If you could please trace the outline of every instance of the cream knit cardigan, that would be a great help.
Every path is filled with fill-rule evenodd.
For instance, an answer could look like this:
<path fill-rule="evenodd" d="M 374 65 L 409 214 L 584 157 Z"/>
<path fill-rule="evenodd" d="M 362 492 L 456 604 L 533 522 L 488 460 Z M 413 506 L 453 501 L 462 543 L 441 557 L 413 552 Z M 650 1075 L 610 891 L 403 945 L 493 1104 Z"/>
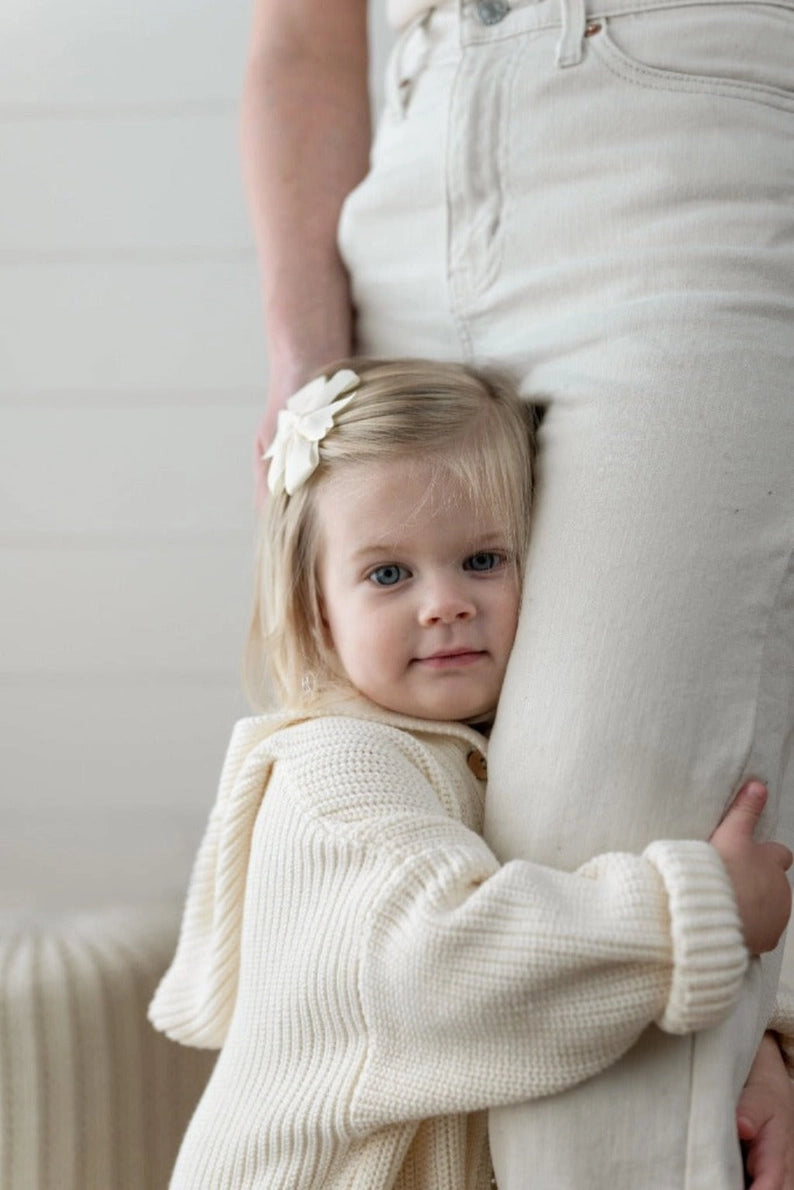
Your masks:
<path fill-rule="evenodd" d="M 652 1020 L 673 1033 L 703 1028 L 723 1019 L 736 1001 L 748 961 L 731 886 L 715 849 L 702 842 L 656 842 L 640 857 L 617 853 L 598 857 L 571 875 L 517 860 L 501 866 L 481 838 L 484 786 L 466 760 L 486 748 L 486 741 L 469 727 L 407 719 L 359 703 L 338 714 L 292 721 L 270 716 L 240 721 L 230 743 L 217 799 L 194 869 L 177 952 L 149 1010 L 155 1026 L 184 1043 L 223 1049 L 185 1138 L 171 1184 L 175 1190 L 356 1190 L 484 1190 L 491 1179 L 483 1108 L 558 1092 L 615 1062 Z"/>

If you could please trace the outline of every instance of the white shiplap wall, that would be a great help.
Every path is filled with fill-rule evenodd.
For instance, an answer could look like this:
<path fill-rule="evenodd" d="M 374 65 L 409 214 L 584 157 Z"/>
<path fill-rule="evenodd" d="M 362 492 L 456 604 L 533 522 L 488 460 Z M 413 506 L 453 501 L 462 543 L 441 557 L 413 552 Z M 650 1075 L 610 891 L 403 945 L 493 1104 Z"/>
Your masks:
<path fill-rule="evenodd" d="M 0 885 L 4 902 L 72 903 L 165 895 L 181 890 L 209 806 L 231 721 L 246 710 L 239 689 L 239 658 L 248 612 L 252 526 L 249 446 L 266 379 L 255 259 L 239 180 L 236 115 L 251 3 L 238 0 L 5 0 L 0 20 L 0 829 Z M 379 14 L 373 14 L 377 67 L 387 42 Z"/>

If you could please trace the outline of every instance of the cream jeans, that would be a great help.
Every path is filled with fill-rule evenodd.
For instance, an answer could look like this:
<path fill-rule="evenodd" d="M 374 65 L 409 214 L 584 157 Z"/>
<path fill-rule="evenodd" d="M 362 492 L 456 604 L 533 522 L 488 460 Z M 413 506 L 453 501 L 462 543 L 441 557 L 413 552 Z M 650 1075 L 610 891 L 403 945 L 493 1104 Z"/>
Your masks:
<path fill-rule="evenodd" d="M 371 173 L 346 201 L 339 242 L 352 276 L 361 351 L 498 362 L 519 375 L 524 393 L 548 406 L 540 437 L 539 481 L 522 618 L 489 754 L 487 835 L 497 854 L 573 868 L 598 851 L 641 848 L 654 837 L 708 836 L 745 775 L 761 775 L 771 789 L 765 829 L 785 837 L 779 811 L 794 818 L 794 765 L 790 764 L 794 692 L 794 0 L 772 4 L 669 0 L 586 0 L 484 0 L 459 6 L 449 0 L 403 34 L 390 62 L 386 111 L 375 140 Z M 491 1139 L 500 1190 L 737 1190 L 743 1185 L 734 1106 L 768 1013 L 776 976 L 775 960 L 751 970 L 744 1000 L 723 1027 L 688 1038 L 670 1038 L 651 1026 L 632 1051 L 604 1074 L 556 1098 L 492 1111 Z"/>

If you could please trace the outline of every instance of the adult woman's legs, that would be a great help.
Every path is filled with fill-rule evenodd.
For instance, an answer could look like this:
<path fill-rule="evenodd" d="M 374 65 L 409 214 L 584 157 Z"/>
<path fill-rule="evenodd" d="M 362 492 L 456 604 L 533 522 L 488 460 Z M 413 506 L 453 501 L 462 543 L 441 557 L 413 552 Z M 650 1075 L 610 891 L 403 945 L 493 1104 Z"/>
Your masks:
<path fill-rule="evenodd" d="M 522 621 L 492 740 L 486 833 L 503 860 L 519 855 L 570 868 L 585 855 L 616 847 L 638 849 L 653 837 L 709 834 L 742 776 L 755 772 L 768 780 L 775 804 L 794 802 L 791 767 L 785 777 L 792 721 L 791 678 L 794 671 L 794 576 L 790 558 L 794 500 L 788 463 L 794 439 L 790 405 L 763 402 L 751 415 L 720 388 L 721 368 L 695 380 L 699 401 L 690 405 L 683 371 L 667 366 L 669 403 L 652 409 L 615 400 L 615 386 L 599 388 L 610 412 L 552 404 L 543 429 L 542 467 Z M 692 1039 L 663 1038 L 653 1029 L 626 1061 L 565 1097 L 494 1115 L 492 1143 L 502 1187 L 521 1187 L 525 1170 L 534 1170 L 538 1187 L 739 1187 L 741 1183 L 732 1109 L 763 1026 L 765 1001 L 756 970 L 744 1003 L 727 1025 Z M 739 375 L 737 353 L 722 344 L 729 377 Z M 637 361 L 633 375 L 646 394 L 652 378 Z M 592 1174 L 599 1157 L 606 1160 L 603 1184 Z M 773 382 L 767 362 L 758 371 L 762 384 Z M 637 1144 L 644 1164 L 638 1178 Z"/>
<path fill-rule="evenodd" d="M 340 230 L 359 308 L 360 346 L 370 352 L 465 357 L 508 365 L 548 407 L 541 434 L 539 485 L 521 626 L 492 741 L 487 819 L 488 839 L 503 859 L 519 855 L 571 869 L 599 850 L 640 848 L 655 836 L 709 836 L 734 788 L 751 772 L 770 782 L 770 832 L 780 809 L 794 806 L 790 752 L 794 663 L 794 404 L 790 396 L 794 343 L 794 230 L 792 226 L 794 85 L 785 75 L 794 56 L 794 13 L 789 7 L 708 5 L 586 19 L 574 2 L 567 9 L 564 41 L 556 0 L 529 5 L 516 0 L 512 6 L 444 6 L 398 46 L 389 111 L 376 146 L 373 173 L 349 201 Z M 769 987 L 756 967 L 736 1015 L 721 1028 L 691 1039 L 667 1038 L 652 1029 L 620 1064 L 565 1096 L 492 1113 L 492 1144 L 501 1190 L 732 1188 L 742 1185 L 732 1108 L 765 1021 Z"/>

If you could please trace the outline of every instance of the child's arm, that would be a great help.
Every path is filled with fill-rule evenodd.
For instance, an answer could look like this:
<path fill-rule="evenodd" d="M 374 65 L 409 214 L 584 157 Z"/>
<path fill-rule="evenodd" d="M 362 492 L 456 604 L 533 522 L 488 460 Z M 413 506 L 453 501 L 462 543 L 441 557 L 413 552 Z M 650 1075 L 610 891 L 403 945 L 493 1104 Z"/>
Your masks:
<path fill-rule="evenodd" d="M 271 1033 L 260 1062 L 274 1071 L 297 1054 L 278 1051 L 322 1005 L 323 1020 L 335 1021 L 333 1070 L 350 1067 L 356 1090 L 346 1118 L 355 1132 L 395 1122 L 525 1100 L 574 1085 L 617 1060 L 653 1019 L 679 1031 L 704 1027 L 731 1011 L 748 962 L 736 901 L 724 864 L 713 847 L 704 842 L 655 843 L 641 856 L 618 854 L 597 857 L 573 875 L 519 860 L 502 866 L 479 835 L 445 809 L 454 775 L 457 740 L 434 752 L 404 733 L 354 720 L 330 718 L 302 724 L 271 737 L 266 720 L 239 724 L 229 750 L 216 805 L 194 871 L 177 954 L 150 1010 L 155 1024 L 181 1042 L 221 1045 L 236 1006 L 242 1021 L 276 1018 L 293 1024 Z M 247 905 L 246 945 L 249 955 L 268 955 L 268 962 L 237 991 L 243 908 L 249 872 L 256 872 L 257 897 Z M 748 826 L 734 809 L 726 817 L 719 842 L 743 836 L 738 848 L 757 858 Z M 783 880 L 780 857 L 757 844 L 776 884 Z M 250 1056 L 248 1029 L 242 1051 Z"/>
<path fill-rule="evenodd" d="M 651 844 L 642 857 L 614 854 L 595 858 L 573 875 L 517 860 L 501 868 L 484 846 L 477 872 L 472 838 L 458 849 L 448 837 L 445 857 L 416 855 L 377 906 L 359 985 L 372 1041 L 356 1104 L 369 1127 L 380 1121 L 381 1094 L 412 1096 L 420 1116 L 519 1101 L 560 1091 L 589 1077 L 616 1061 L 654 1020 L 669 1031 L 684 1032 L 712 1025 L 727 1016 L 740 992 L 747 961 L 743 930 L 753 948 L 773 945 L 785 923 L 790 896 L 784 870 L 791 858 L 786 848 L 752 841 L 753 827 L 763 807 L 763 797 L 742 790 L 715 838 L 740 891 L 741 918 L 725 865 L 708 843 L 685 841 Z M 769 910 L 772 927 L 767 935 L 763 921 Z"/>

